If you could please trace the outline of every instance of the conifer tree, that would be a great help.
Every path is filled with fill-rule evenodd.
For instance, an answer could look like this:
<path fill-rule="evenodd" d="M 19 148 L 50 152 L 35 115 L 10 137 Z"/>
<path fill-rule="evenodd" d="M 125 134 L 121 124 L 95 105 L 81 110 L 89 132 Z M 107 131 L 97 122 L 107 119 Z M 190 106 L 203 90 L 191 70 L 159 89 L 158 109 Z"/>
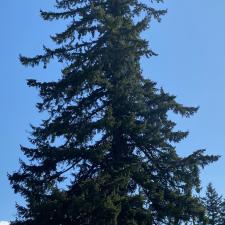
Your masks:
<path fill-rule="evenodd" d="M 20 170 L 9 176 L 12 185 L 16 193 L 20 193 L 26 199 L 26 206 L 18 206 L 18 218 L 12 223 L 16 225 L 135 225 L 196 223 L 201 225 L 205 220 L 205 213 L 199 199 L 192 194 L 194 190 L 198 192 L 200 187 L 200 180 L 199 176 L 200 168 L 216 160 L 217 156 L 204 155 L 204 150 L 198 150 L 186 157 L 182 157 L 177 154 L 175 145 L 187 136 L 187 132 L 175 130 L 176 123 L 169 119 L 168 112 L 173 112 L 188 118 L 196 112 L 197 108 L 184 106 L 176 101 L 175 97 L 156 87 L 156 83 L 149 79 L 144 78 L 140 66 L 140 58 L 144 56 L 149 57 L 156 55 L 149 47 L 148 41 L 141 37 L 141 33 L 147 29 L 151 20 L 159 20 L 167 11 L 154 8 L 161 0 L 56 0 L 56 12 L 50 12 L 40 11 L 44 20 L 66 20 L 68 24 L 66 30 L 51 37 L 57 45 L 55 49 L 44 48 L 43 54 L 32 57 L 20 56 L 22 64 L 28 66 L 36 66 L 43 63 L 45 68 L 52 59 L 56 59 L 65 66 L 58 80 L 51 82 L 41 82 L 32 79 L 28 80 L 28 85 L 39 89 L 41 100 L 37 105 L 38 111 L 50 113 L 48 119 L 44 120 L 40 126 L 32 127 L 32 134 L 30 140 L 32 147 L 21 147 L 24 154 L 29 160 L 21 162 Z"/>
<path fill-rule="evenodd" d="M 211 225 L 225 225 L 224 221 L 224 204 L 222 196 L 219 196 L 212 184 L 213 183 L 209 183 L 207 187 L 206 196 L 203 198 L 207 214 L 208 220 L 208 224 Z"/>
<path fill-rule="evenodd" d="M 220 213 L 220 225 L 225 225 L 225 202 L 224 197 L 221 204 Z"/>

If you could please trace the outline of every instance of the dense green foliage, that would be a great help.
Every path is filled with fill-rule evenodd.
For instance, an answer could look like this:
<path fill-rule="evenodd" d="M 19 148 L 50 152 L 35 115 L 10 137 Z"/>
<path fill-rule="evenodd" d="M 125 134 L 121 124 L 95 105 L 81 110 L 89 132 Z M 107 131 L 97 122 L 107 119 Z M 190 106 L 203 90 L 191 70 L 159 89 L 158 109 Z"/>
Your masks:
<path fill-rule="evenodd" d="M 225 225 L 225 202 L 222 197 L 221 195 L 220 197 L 211 183 L 207 186 L 206 196 L 203 199 L 207 214 L 208 220 L 208 224 L 211 225 Z"/>
<path fill-rule="evenodd" d="M 18 225 L 89 225 L 139 225 L 162 224 L 202 224 L 205 220 L 205 214 L 204 209 L 199 198 L 194 196 L 193 192 L 197 193 L 200 188 L 199 169 L 216 160 L 216 156 L 205 155 L 203 150 L 196 151 L 187 157 L 181 157 L 176 152 L 175 144 L 179 142 L 189 133 L 175 130 L 175 122 L 171 121 L 168 116 L 169 111 L 187 118 L 196 112 L 198 108 L 186 107 L 176 102 L 175 97 L 156 87 L 156 83 L 143 77 L 140 65 L 140 58 L 144 56 L 149 57 L 156 54 L 148 47 L 148 41 L 140 37 L 141 33 L 147 29 L 151 20 L 155 19 L 159 21 L 166 11 L 156 9 L 156 3 L 164 2 L 160 0 L 150 1 L 134 0 L 56 0 L 56 12 L 40 12 L 44 20 L 65 20 L 68 24 L 66 30 L 51 37 L 57 46 L 54 50 L 44 47 L 44 53 L 33 58 L 21 57 L 22 64 L 29 66 L 35 66 L 43 63 L 45 68 L 52 59 L 56 59 L 65 66 L 60 77 L 56 82 L 39 82 L 35 80 L 29 80 L 28 85 L 39 89 L 42 101 L 36 105 L 40 112 L 47 111 L 50 115 L 40 126 L 34 127 L 30 139 L 32 147 L 22 147 L 23 154 L 29 159 L 21 164 L 20 170 L 9 177 L 15 191 L 23 195 L 27 203 L 25 207 L 18 206 L 18 217 L 13 224 Z"/>

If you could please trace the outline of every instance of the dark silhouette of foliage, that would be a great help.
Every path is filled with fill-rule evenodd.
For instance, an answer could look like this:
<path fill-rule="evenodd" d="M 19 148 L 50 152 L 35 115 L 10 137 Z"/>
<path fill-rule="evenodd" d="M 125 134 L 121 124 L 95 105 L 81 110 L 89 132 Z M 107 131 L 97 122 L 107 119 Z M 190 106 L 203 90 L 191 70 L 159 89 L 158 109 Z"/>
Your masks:
<path fill-rule="evenodd" d="M 16 193 L 22 194 L 26 200 L 26 207 L 18 206 L 18 217 L 12 225 L 89 225 L 133 225 L 197 223 L 204 223 L 205 219 L 204 209 L 198 197 L 193 196 L 193 192 L 199 191 L 200 187 L 199 170 L 219 157 L 205 155 L 203 150 L 199 150 L 186 157 L 182 157 L 177 154 L 175 145 L 187 136 L 187 132 L 174 130 L 176 123 L 169 119 L 168 112 L 172 112 L 189 118 L 198 108 L 184 106 L 176 101 L 175 97 L 156 87 L 156 83 L 143 77 L 140 65 L 140 58 L 144 56 L 149 57 L 156 55 L 149 47 L 148 41 L 141 37 L 141 33 L 149 28 L 149 24 L 152 19 L 159 20 L 167 11 L 157 9 L 156 3 L 162 3 L 162 0 L 149 1 L 135 0 L 56 0 L 56 12 L 40 12 L 44 20 L 65 20 L 69 23 L 64 31 L 51 37 L 57 46 L 54 50 L 44 47 L 44 53 L 31 58 L 21 56 L 21 64 L 28 66 L 36 66 L 43 62 L 45 68 L 52 59 L 56 59 L 65 66 L 58 81 L 50 82 L 41 82 L 34 80 L 28 80 L 28 85 L 39 89 L 40 96 L 42 100 L 36 105 L 40 112 L 47 111 L 50 115 L 40 126 L 34 127 L 30 141 L 33 147 L 22 147 L 23 152 L 29 161 L 21 162 L 20 170 L 8 177 Z"/>
<path fill-rule="evenodd" d="M 213 225 L 225 225 L 225 203 L 222 197 L 217 193 L 215 188 L 213 187 L 212 183 L 208 183 L 210 184 L 207 186 L 206 196 L 203 199 L 207 214 L 208 219 L 208 223 L 206 224 Z"/>

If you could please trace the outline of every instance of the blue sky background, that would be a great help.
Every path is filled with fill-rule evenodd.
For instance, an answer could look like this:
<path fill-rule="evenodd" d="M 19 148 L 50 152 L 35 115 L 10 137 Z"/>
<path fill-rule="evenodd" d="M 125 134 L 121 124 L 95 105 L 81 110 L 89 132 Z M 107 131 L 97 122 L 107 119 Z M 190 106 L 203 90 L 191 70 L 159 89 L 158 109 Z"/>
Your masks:
<path fill-rule="evenodd" d="M 216 163 L 206 168 L 201 174 L 203 187 L 211 180 L 219 193 L 225 195 L 225 76 L 225 0 L 167 0 L 163 7 L 168 8 L 168 13 L 159 24 L 153 23 L 151 29 L 143 35 L 150 40 L 152 48 L 160 55 L 149 60 L 142 60 L 144 74 L 158 83 L 159 87 L 163 86 L 165 90 L 177 96 L 179 102 L 192 106 L 200 106 L 199 112 L 191 119 L 176 118 L 179 127 L 190 131 L 189 137 L 178 146 L 178 151 L 183 155 L 189 154 L 196 149 L 206 148 L 208 154 L 218 154 L 223 157 Z M 21 66 L 18 60 L 19 53 L 30 56 L 40 53 L 43 44 L 51 46 L 49 35 L 63 29 L 63 23 L 47 23 L 42 21 L 39 16 L 39 10 L 51 8 L 55 0 L 42 1 L 26 0 L 15 1 L 9 0 L 1 0 L 0 24 L 1 28 L 0 41 L 0 72 L 1 76 L 0 89 L 1 106 L 0 113 L 0 149 L 1 153 L 0 162 L 0 220 L 9 220 L 14 218 L 16 214 L 15 207 L 15 201 L 22 201 L 19 197 L 14 195 L 7 179 L 7 173 L 18 169 L 18 159 L 22 157 L 19 148 L 20 144 L 26 145 L 30 123 L 37 125 L 41 118 L 34 107 L 38 99 L 37 92 L 33 89 L 27 88 L 25 80 L 29 78 L 35 78 L 43 80 L 52 80 L 58 77 L 59 65 L 53 63 L 46 71 L 40 68 L 32 69 Z"/>

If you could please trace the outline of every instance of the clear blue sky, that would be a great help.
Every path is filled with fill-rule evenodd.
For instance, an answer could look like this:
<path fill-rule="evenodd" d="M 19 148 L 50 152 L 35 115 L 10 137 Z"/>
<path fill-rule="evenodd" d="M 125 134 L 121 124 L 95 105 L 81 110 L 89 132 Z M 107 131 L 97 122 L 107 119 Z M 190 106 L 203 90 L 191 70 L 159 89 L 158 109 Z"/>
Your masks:
<path fill-rule="evenodd" d="M 160 56 L 142 62 L 144 73 L 169 92 L 176 95 L 180 102 L 192 106 L 200 106 L 199 112 L 191 119 L 177 119 L 179 128 L 183 128 L 190 131 L 190 137 L 178 146 L 178 151 L 182 154 L 186 155 L 199 148 L 206 148 L 208 153 L 222 155 L 220 161 L 206 168 L 202 173 L 202 181 L 204 186 L 211 181 L 220 193 L 225 195 L 225 78 L 225 0 L 168 0 L 164 7 L 168 8 L 168 13 L 160 24 L 153 23 L 151 29 L 144 34 L 150 41 L 152 47 Z M 18 158 L 22 156 L 19 150 L 19 145 L 27 143 L 29 124 L 38 124 L 40 117 L 33 106 L 38 100 L 36 91 L 25 86 L 26 78 L 37 78 L 43 80 L 51 80 L 57 78 L 59 67 L 56 63 L 51 65 L 48 70 L 23 68 L 19 63 L 18 58 L 19 53 L 31 56 L 37 53 L 41 53 L 42 44 L 50 45 L 49 35 L 62 29 L 62 24 L 46 23 L 39 18 L 39 8 L 45 9 L 51 6 L 54 0 L 43 1 L 27 0 L 14 1 L 10 0 L 1 0 L 1 6 L 0 23 L 1 27 L 0 42 L 0 71 L 1 75 L 0 90 L 1 103 L 0 118 L 1 122 L 0 137 L 0 147 L 1 151 L 0 164 L 0 220 L 9 220 L 15 217 L 15 201 L 20 201 L 19 197 L 15 196 L 7 180 L 7 173 L 18 169 Z"/>

